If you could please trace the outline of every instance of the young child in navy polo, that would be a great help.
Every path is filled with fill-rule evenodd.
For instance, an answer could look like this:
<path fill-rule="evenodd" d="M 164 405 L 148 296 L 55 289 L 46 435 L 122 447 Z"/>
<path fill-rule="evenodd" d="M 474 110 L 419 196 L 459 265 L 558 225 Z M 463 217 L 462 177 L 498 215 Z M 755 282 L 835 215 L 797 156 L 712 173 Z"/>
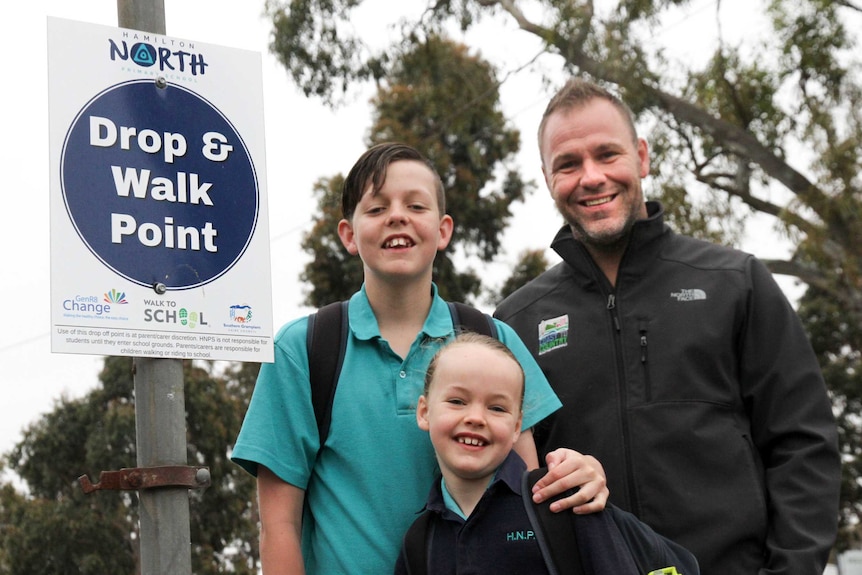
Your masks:
<path fill-rule="evenodd" d="M 519 574 L 568 573 L 630 575 L 663 574 L 698 575 L 697 561 L 687 551 L 657 534 L 635 517 L 608 504 L 605 511 L 588 515 L 558 514 L 560 520 L 573 525 L 568 539 L 555 547 L 575 547 L 575 554 L 554 549 L 555 537 L 544 533 L 530 499 L 522 494 L 529 489 L 524 461 L 511 449 L 520 435 L 525 372 L 509 348 L 493 338 L 473 333 L 463 333 L 441 349 L 430 362 L 416 412 L 418 426 L 429 433 L 442 475 L 433 484 L 423 513 L 408 530 L 396 567 L 396 575 L 428 573 L 443 575 L 458 573 Z"/>

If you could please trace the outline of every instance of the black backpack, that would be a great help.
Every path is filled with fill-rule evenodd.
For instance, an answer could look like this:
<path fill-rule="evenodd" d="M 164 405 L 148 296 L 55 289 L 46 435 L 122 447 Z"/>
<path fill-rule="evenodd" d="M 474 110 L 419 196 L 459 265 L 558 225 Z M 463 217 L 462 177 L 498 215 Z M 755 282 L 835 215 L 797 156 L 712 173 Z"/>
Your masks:
<path fill-rule="evenodd" d="M 348 316 L 348 301 L 329 303 L 308 317 L 307 345 L 312 403 L 318 427 L 321 448 L 327 438 L 330 424 L 333 398 L 342 367 L 346 348 L 349 325 Z M 466 304 L 455 302 L 447 302 L 455 332 L 470 331 L 498 338 L 496 325 L 490 316 Z M 338 350 L 338 355 L 334 358 L 330 352 L 333 348 Z"/>
<path fill-rule="evenodd" d="M 613 573 L 617 575 L 700 575 L 696 559 L 688 550 L 656 533 L 629 513 L 609 504 L 602 513 L 576 515 L 570 511 L 555 513 L 550 511 L 551 500 L 535 505 L 531 499 L 532 485 L 547 472 L 546 467 L 523 473 L 522 490 L 523 502 L 546 566 L 550 575 L 584 575 L 588 573 Z M 429 548 L 434 536 L 434 512 L 426 510 L 413 524 L 404 537 L 402 550 L 409 575 L 426 575 Z"/>

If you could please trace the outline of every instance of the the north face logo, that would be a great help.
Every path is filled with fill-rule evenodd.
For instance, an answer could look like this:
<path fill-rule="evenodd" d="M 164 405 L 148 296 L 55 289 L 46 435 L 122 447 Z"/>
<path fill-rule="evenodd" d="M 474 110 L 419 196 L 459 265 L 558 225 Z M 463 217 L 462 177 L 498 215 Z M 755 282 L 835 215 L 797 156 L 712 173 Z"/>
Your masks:
<path fill-rule="evenodd" d="M 683 289 L 678 292 L 671 292 L 670 297 L 680 302 L 685 301 L 706 300 L 707 296 L 705 291 L 701 289 Z"/>

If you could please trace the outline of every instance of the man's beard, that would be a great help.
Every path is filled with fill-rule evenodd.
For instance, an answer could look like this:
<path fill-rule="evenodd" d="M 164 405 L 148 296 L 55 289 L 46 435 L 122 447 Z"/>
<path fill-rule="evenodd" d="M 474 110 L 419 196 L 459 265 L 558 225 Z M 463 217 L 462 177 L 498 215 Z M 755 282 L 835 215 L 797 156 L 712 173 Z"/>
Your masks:
<path fill-rule="evenodd" d="M 612 231 L 604 230 L 597 232 L 590 232 L 579 223 L 567 217 L 563 214 L 570 228 L 575 239 L 587 246 L 598 251 L 610 253 L 618 252 L 626 247 L 628 243 L 632 228 L 637 219 L 630 214 L 620 228 Z"/>

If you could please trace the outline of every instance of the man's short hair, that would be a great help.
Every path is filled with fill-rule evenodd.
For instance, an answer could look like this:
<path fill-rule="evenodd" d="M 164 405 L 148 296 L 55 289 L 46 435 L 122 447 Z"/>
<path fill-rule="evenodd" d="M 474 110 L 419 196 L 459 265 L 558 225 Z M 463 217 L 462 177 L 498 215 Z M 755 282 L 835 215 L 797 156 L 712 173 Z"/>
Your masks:
<path fill-rule="evenodd" d="M 539 148 L 541 152 L 543 134 L 549 117 L 559 111 L 566 111 L 583 106 L 595 99 L 602 99 L 608 101 L 619 110 L 631 130 L 632 138 L 636 142 L 638 138 L 634 120 L 634 115 L 630 108 L 620 98 L 604 88 L 586 79 L 577 77 L 569 79 L 566 83 L 550 100 L 543 114 L 538 131 Z"/>

